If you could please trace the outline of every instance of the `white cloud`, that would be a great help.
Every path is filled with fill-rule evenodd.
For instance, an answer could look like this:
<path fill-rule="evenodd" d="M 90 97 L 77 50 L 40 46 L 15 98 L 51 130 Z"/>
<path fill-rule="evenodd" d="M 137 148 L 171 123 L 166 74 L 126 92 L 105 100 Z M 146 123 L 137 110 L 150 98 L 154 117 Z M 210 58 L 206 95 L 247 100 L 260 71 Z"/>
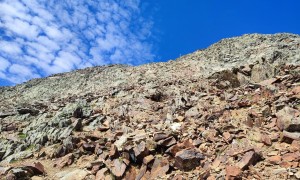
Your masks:
<path fill-rule="evenodd" d="M 5 53 L 11 54 L 13 55 L 20 54 L 22 51 L 19 45 L 20 44 L 14 43 L 16 42 L 1 41 L 0 44 L 0 52 Z"/>
<path fill-rule="evenodd" d="M 19 83 L 32 78 L 68 71 L 79 68 L 115 63 L 132 64 L 137 64 L 152 61 L 154 57 L 151 47 L 153 45 L 144 40 L 148 38 L 152 28 L 152 22 L 145 20 L 140 13 L 141 0 L 128 0 L 124 1 L 112 0 L 105 0 L 97 1 L 89 0 L 85 1 L 53 0 L 44 1 L 40 0 L 2 0 L 0 3 L 0 42 L 0 61 L 0 78 L 15 83 Z"/>
<path fill-rule="evenodd" d="M 5 60 L 4 58 L 0 57 L 0 72 L 3 71 L 5 71 L 10 65 L 9 61 Z"/>

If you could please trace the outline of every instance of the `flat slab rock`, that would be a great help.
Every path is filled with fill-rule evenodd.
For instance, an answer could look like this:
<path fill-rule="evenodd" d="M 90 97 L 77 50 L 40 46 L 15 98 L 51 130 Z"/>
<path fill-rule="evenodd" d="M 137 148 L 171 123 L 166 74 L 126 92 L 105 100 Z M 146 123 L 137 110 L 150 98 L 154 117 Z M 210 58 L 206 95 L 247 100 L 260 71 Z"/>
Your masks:
<path fill-rule="evenodd" d="M 68 171 L 64 171 L 60 172 L 55 175 L 55 178 L 57 178 L 61 180 L 84 180 L 87 175 L 89 174 L 88 171 L 80 169 L 76 169 L 74 170 Z"/>

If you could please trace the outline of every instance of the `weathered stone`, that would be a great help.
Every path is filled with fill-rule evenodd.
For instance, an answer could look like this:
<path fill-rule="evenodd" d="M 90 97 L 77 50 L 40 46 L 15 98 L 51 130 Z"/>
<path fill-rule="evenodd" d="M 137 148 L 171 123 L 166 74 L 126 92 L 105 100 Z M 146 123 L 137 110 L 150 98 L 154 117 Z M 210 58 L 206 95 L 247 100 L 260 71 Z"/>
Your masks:
<path fill-rule="evenodd" d="M 298 152 L 294 152 L 296 153 L 288 153 L 283 155 L 282 158 L 283 161 L 289 161 L 287 162 L 294 161 L 296 162 L 300 160 L 300 153 Z"/>
<path fill-rule="evenodd" d="M 253 151 L 248 151 L 250 152 L 246 152 L 243 157 L 237 164 L 237 165 L 240 169 L 244 169 L 248 168 L 249 165 L 254 165 L 260 160 L 260 156 L 257 153 Z"/>
<path fill-rule="evenodd" d="M 287 106 L 283 108 L 283 109 L 276 113 L 277 118 L 278 118 L 277 122 L 277 126 L 282 130 L 284 130 L 290 132 L 296 132 L 294 131 L 300 132 L 300 113 L 298 110 L 291 108 Z"/>
<path fill-rule="evenodd" d="M 224 132 L 223 135 L 224 139 L 228 142 L 232 140 L 232 135 L 228 132 Z"/>
<path fill-rule="evenodd" d="M 75 180 L 73 179 L 80 180 L 84 180 L 89 173 L 88 172 L 88 171 L 80 169 L 71 169 L 73 170 L 62 171 L 56 174 L 55 175 L 56 178 L 62 180 Z"/>
<path fill-rule="evenodd" d="M 122 177 L 124 175 L 126 168 L 127 167 L 125 163 L 122 162 L 124 161 L 117 159 L 116 158 L 113 162 L 112 172 L 114 176 L 118 177 Z"/>
<path fill-rule="evenodd" d="M 41 175 L 46 173 L 45 169 L 44 168 L 43 164 L 42 164 L 39 162 L 33 162 L 32 164 L 28 164 L 24 167 L 22 167 L 26 169 L 30 168 L 29 169 L 34 172 L 34 175 Z"/>
<path fill-rule="evenodd" d="M 298 179 L 300 179 L 300 170 L 293 175 Z"/>
<path fill-rule="evenodd" d="M 151 177 L 151 179 L 155 179 L 159 177 L 162 177 L 168 172 L 169 168 L 169 162 L 166 158 L 162 158 L 156 157 L 152 167 L 150 175 Z"/>
<path fill-rule="evenodd" d="M 9 174 L 13 174 L 16 178 L 17 176 L 17 179 L 23 178 L 27 178 L 32 176 L 34 174 L 31 174 L 27 171 L 20 168 L 14 168 L 10 170 L 9 173 Z"/>
<path fill-rule="evenodd" d="M 135 180 L 137 176 L 136 168 L 133 166 L 131 166 L 126 173 L 124 177 L 124 179 L 129 180 Z"/>
<path fill-rule="evenodd" d="M 177 141 L 176 140 L 172 135 L 171 137 L 169 137 L 165 139 L 163 139 L 157 142 L 157 144 L 165 147 L 169 147 L 175 144 L 176 144 Z"/>
<path fill-rule="evenodd" d="M 150 163 L 154 160 L 154 156 L 152 155 L 147 155 L 149 156 L 144 157 L 143 162 L 143 164 L 148 165 L 146 164 Z"/>
<path fill-rule="evenodd" d="M 71 152 L 70 154 L 68 154 L 58 160 L 55 164 L 57 167 L 62 168 L 66 166 L 67 166 L 71 165 L 74 161 L 74 156 Z"/>
<path fill-rule="evenodd" d="M 261 63 L 263 64 L 257 64 L 253 66 L 251 74 L 251 81 L 257 82 L 261 82 L 262 81 L 270 78 L 274 76 L 274 69 L 270 64 L 266 63 Z"/>
<path fill-rule="evenodd" d="M 266 145 L 271 146 L 272 144 L 272 142 L 269 136 L 265 134 L 261 135 L 261 142 L 262 142 Z"/>
<path fill-rule="evenodd" d="M 153 138 L 155 142 L 156 141 L 157 142 L 164 139 L 168 138 L 170 135 L 163 133 L 155 133 Z"/>
<path fill-rule="evenodd" d="M 293 132 L 283 131 L 283 138 L 288 138 L 294 140 L 298 140 L 299 142 L 300 138 L 300 132 Z"/>
<path fill-rule="evenodd" d="M 200 160 L 203 160 L 204 158 L 204 157 L 200 152 L 195 149 L 186 149 L 188 150 L 183 150 L 176 153 L 175 158 L 175 165 L 178 169 L 186 171 L 189 171 L 199 166 L 200 164 Z"/>
<path fill-rule="evenodd" d="M 81 107 L 77 107 L 73 113 L 73 117 L 78 118 L 83 118 L 83 111 Z"/>
<path fill-rule="evenodd" d="M 7 174 L 9 170 L 13 169 L 11 168 L 13 167 L 0 167 L 0 177 L 3 175 Z"/>
<path fill-rule="evenodd" d="M 114 145 L 112 145 L 110 149 L 109 156 L 113 159 L 117 158 L 121 155 L 120 154 L 118 151 L 117 147 Z"/>
<path fill-rule="evenodd" d="M 227 166 L 226 169 L 226 180 L 236 179 L 237 177 L 241 175 L 242 172 L 240 168 L 236 166 Z"/>
<path fill-rule="evenodd" d="M 113 144 L 116 145 L 117 149 L 120 151 L 121 151 L 124 145 L 127 141 L 127 136 L 125 135 L 123 135 Z"/>
<path fill-rule="evenodd" d="M 133 149 L 134 151 L 135 156 L 138 161 L 142 162 L 145 156 L 146 157 L 149 153 L 149 151 L 147 147 L 146 148 L 146 143 L 143 141 Z"/>
<path fill-rule="evenodd" d="M 273 156 L 272 156 L 268 158 L 268 161 L 272 164 L 279 164 L 281 161 L 281 156 L 277 155 Z"/>
<path fill-rule="evenodd" d="M 136 177 L 136 180 L 141 180 L 145 174 L 147 170 L 147 165 L 142 165 Z"/>
<path fill-rule="evenodd" d="M 94 152 L 95 148 L 95 145 L 90 143 L 84 143 L 82 146 L 85 151 L 87 151 Z"/>
<path fill-rule="evenodd" d="M 72 126 L 73 124 L 74 130 L 79 131 L 82 129 L 82 119 L 77 119 L 73 122 Z"/>
<path fill-rule="evenodd" d="M 96 177 L 95 180 L 100 180 L 105 179 L 106 175 L 109 173 L 107 168 L 103 168 L 96 173 Z"/>
<path fill-rule="evenodd" d="M 17 112 L 20 114 L 30 114 L 35 116 L 36 115 L 40 112 L 39 111 L 35 109 L 31 108 L 20 108 L 16 110 L 18 111 Z"/>

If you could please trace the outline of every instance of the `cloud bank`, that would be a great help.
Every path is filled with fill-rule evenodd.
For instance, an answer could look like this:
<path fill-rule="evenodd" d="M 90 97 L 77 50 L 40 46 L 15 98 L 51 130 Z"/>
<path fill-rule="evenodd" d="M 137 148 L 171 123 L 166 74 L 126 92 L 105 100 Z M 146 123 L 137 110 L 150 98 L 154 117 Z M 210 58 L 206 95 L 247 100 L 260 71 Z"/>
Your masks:
<path fill-rule="evenodd" d="M 137 65 L 146 62 L 152 61 L 155 57 L 152 51 L 152 44 L 149 40 L 153 23 L 142 16 L 140 0 L 128 0 L 124 1 L 120 0 L 87 0 L 83 1 L 63 0 L 0 0 L 0 79 L 16 83 L 20 83 L 33 78 L 43 77 L 51 74 L 63 72 L 86 67 L 116 63 Z"/>

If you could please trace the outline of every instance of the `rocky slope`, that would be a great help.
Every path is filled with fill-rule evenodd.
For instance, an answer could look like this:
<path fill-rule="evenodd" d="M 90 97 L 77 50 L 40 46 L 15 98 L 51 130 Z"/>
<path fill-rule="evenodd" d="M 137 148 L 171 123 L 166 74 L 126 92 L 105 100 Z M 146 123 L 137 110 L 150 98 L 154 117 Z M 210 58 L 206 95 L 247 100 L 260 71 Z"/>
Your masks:
<path fill-rule="evenodd" d="M 35 79 L 17 86 L 0 88 L 0 161 L 0 176 L 7 179 L 154 179 L 300 179 L 300 171 L 300 36 L 291 34 L 266 35 L 252 34 L 222 40 L 206 49 L 198 51 L 175 60 L 164 63 L 157 63 L 134 67 L 118 65 L 89 68 L 68 73 L 58 74 L 42 79 Z"/>

